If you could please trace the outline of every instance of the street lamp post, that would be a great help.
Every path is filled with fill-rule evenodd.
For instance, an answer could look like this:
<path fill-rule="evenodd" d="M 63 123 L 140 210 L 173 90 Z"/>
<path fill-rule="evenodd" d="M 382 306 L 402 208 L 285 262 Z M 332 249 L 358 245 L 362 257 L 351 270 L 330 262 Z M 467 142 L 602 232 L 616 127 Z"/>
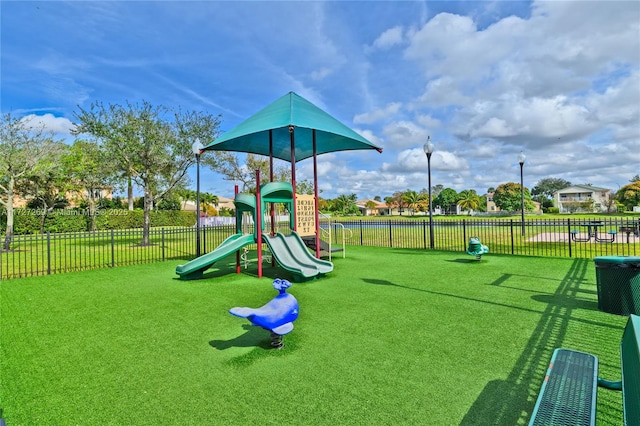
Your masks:
<path fill-rule="evenodd" d="M 429 207 L 429 219 L 430 241 L 430 249 L 434 249 L 434 231 L 433 227 L 432 204 L 432 194 L 431 177 L 430 162 L 431 156 L 434 150 L 434 146 L 430 139 L 429 135 L 427 141 L 423 148 L 428 160 L 428 185 Z"/>
<path fill-rule="evenodd" d="M 196 175 L 196 257 L 200 257 L 201 253 L 200 232 L 200 158 L 203 146 L 199 139 L 197 137 L 191 147 L 196 159 L 197 168 Z"/>
<path fill-rule="evenodd" d="M 524 199 L 523 173 L 523 168 L 526 158 L 523 152 L 521 151 L 518 157 L 518 161 L 520 166 L 520 172 L 521 194 L 521 235 L 525 237 L 525 221 L 524 216 L 525 212 Z"/>

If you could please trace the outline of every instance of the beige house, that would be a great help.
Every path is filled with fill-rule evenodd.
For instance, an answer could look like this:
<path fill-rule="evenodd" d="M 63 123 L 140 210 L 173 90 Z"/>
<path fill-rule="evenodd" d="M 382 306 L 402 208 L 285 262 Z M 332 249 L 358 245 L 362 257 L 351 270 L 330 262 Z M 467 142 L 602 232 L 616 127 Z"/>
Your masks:
<path fill-rule="evenodd" d="M 554 193 L 554 205 L 563 213 L 582 211 L 583 212 L 602 212 L 607 211 L 607 203 L 611 196 L 611 189 L 603 188 L 586 185 L 576 185 L 565 188 Z"/>
<path fill-rule="evenodd" d="M 225 208 L 231 210 L 235 210 L 234 199 L 218 196 L 218 202 L 215 206 L 216 210 L 220 210 L 221 208 Z M 181 209 L 185 211 L 189 211 L 194 212 L 196 211 L 196 201 L 192 200 L 186 200 L 181 202 Z"/>
<path fill-rule="evenodd" d="M 69 203 L 69 207 L 72 208 L 78 207 L 83 201 L 88 199 L 91 194 L 89 194 L 87 189 L 82 191 L 67 191 L 64 196 Z M 95 199 L 106 199 L 111 200 L 113 196 L 111 188 L 106 189 L 96 190 L 93 195 Z M 14 195 L 13 202 L 13 208 L 25 208 L 30 199 L 23 198 L 17 195 Z"/>
<path fill-rule="evenodd" d="M 493 200 L 494 193 L 492 192 L 486 194 L 486 211 L 489 213 L 496 212 L 500 211 L 500 208 L 496 206 L 495 202 Z"/>
<path fill-rule="evenodd" d="M 391 215 L 393 210 L 398 210 L 395 208 L 389 207 L 386 203 L 377 201 L 370 199 L 363 199 L 356 201 L 356 205 L 360 211 L 364 216 L 368 216 L 377 215 L 382 216 Z"/>

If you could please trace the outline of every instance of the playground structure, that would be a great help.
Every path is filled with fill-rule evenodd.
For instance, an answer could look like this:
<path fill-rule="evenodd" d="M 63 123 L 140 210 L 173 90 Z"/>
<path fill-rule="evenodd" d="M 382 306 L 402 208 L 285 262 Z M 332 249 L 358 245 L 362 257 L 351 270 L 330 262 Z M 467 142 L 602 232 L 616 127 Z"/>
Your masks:
<path fill-rule="evenodd" d="M 258 261 L 258 276 L 262 278 L 262 243 L 266 243 L 274 259 L 285 269 L 292 273 L 296 281 L 314 278 L 332 271 L 334 265 L 329 261 L 321 260 L 321 245 L 318 212 L 317 156 L 331 152 L 355 150 L 383 150 L 311 103 L 293 92 L 289 92 L 204 147 L 200 150 L 243 152 L 269 156 L 270 182 L 261 187 L 259 171 L 256 171 L 256 196 L 236 193 L 236 235 L 230 237 L 212 252 L 176 268 L 176 273 L 183 279 L 194 279 L 202 277 L 203 272 L 219 259 L 236 252 L 236 270 L 240 271 L 240 257 L 239 250 L 252 243 L 257 243 Z M 311 255 L 296 229 L 297 216 L 295 199 L 296 187 L 296 162 L 307 158 L 313 158 L 314 192 L 313 202 L 315 249 L 316 257 Z M 283 203 L 289 206 L 291 232 L 287 235 L 275 232 L 273 225 L 270 234 L 262 231 L 263 215 L 267 203 Z M 274 157 L 291 163 L 291 183 L 274 182 L 273 163 Z M 241 233 L 243 212 L 251 213 L 255 219 L 253 236 Z"/>
<path fill-rule="evenodd" d="M 236 193 L 234 201 L 236 208 L 236 234 L 232 235 L 223 241 L 215 250 L 176 268 L 176 273 L 184 280 L 198 279 L 203 277 L 203 273 L 218 261 L 236 252 L 236 271 L 240 273 L 240 250 L 251 244 L 257 244 L 258 270 L 258 276 L 262 278 L 262 243 L 266 244 L 271 254 L 280 266 L 292 274 L 295 281 L 303 281 L 321 276 L 332 271 L 334 266 L 331 262 L 315 258 L 309 251 L 300 237 L 295 231 L 295 224 L 293 216 L 294 208 L 294 196 L 292 185 L 287 182 L 271 182 L 260 186 L 256 195 L 243 193 Z M 290 234 L 276 232 L 273 228 L 273 220 L 271 232 L 263 231 L 264 214 L 271 203 L 282 203 L 289 213 L 290 221 Z M 253 233 L 247 234 L 243 233 L 243 220 L 248 212 L 254 219 Z"/>
<path fill-rule="evenodd" d="M 272 286 L 280 293 L 266 304 L 259 308 L 239 307 L 230 308 L 229 313 L 238 317 L 246 318 L 255 326 L 259 326 L 270 332 L 271 336 L 271 346 L 275 349 L 279 349 L 283 347 L 283 336 L 293 330 L 293 323 L 297 318 L 299 314 L 299 309 L 297 300 L 293 295 L 286 293 L 286 289 L 292 285 L 289 281 L 280 279 L 275 279 Z"/>
<path fill-rule="evenodd" d="M 471 255 L 476 257 L 476 260 L 481 261 L 481 256 L 489 252 L 488 246 L 482 244 L 479 238 L 475 237 L 470 237 L 467 250 L 467 254 Z"/>

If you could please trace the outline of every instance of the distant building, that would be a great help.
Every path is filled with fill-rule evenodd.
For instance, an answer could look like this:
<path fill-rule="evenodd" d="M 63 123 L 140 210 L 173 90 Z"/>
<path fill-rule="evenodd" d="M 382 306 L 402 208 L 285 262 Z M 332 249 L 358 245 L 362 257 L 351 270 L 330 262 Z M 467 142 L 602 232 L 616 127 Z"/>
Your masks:
<path fill-rule="evenodd" d="M 496 212 L 500 211 L 500 209 L 495 203 L 493 200 L 494 193 L 492 192 L 491 192 L 486 194 L 486 211 L 489 213 Z"/>
<path fill-rule="evenodd" d="M 68 191 L 63 195 L 69 204 L 69 208 L 79 207 L 83 201 L 86 201 L 90 196 L 89 190 L 83 190 L 79 191 Z M 93 198 L 96 200 L 104 199 L 111 200 L 113 195 L 111 188 L 106 188 L 104 189 L 96 189 L 93 193 Z M 32 198 L 33 197 L 23 198 L 18 195 L 14 195 L 13 202 L 13 208 L 25 208 Z"/>
<path fill-rule="evenodd" d="M 554 193 L 554 205 L 558 208 L 561 213 L 580 212 L 602 212 L 607 210 L 606 203 L 611 195 L 611 191 L 607 188 L 603 188 L 586 185 L 574 185 L 558 191 Z"/>
<path fill-rule="evenodd" d="M 235 210 L 234 199 L 218 196 L 218 202 L 214 207 L 219 211 L 223 208 L 230 210 Z M 196 200 L 185 200 L 181 202 L 181 210 L 195 212 L 196 210 Z M 201 209 L 203 208 L 202 204 L 203 204 L 201 199 Z"/>
<path fill-rule="evenodd" d="M 356 201 L 356 205 L 364 217 L 365 216 L 370 216 L 374 215 L 379 216 L 392 215 L 392 211 L 396 211 L 396 214 L 399 214 L 397 206 L 389 206 L 385 203 L 374 200 L 368 199 L 363 199 Z"/>

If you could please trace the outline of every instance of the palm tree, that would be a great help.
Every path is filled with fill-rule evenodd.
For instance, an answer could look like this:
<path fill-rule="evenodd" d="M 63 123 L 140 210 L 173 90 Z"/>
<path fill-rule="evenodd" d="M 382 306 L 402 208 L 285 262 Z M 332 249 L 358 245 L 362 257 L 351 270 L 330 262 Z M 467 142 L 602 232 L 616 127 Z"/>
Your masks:
<path fill-rule="evenodd" d="M 346 195 L 343 194 L 333 200 L 333 210 L 337 212 L 342 215 L 353 213 L 357 213 L 358 209 L 355 203 L 356 203 L 357 198 L 356 194 Z"/>
<path fill-rule="evenodd" d="M 205 192 L 200 194 L 201 211 L 202 210 L 206 212 L 208 206 L 217 206 L 219 202 L 219 199 L 217 195 L 210 194 L 210 193 Z"/>
<path fill-rule="evenodd" d="M 417 211 L 425 211 L 428 207 L 428 195 L 411 190 L 408 190 L 402 194 L 402 199 L 411 210 L 412 215 Z"/>
<path fill-rule="evenodd" d="M 468 210 L 470 215 L 472 210 L 477 210 L 480 205 L 482 201 L 480 196 L 476 192 L 476 191 L 472 189 L 470 190 L 466 190 L 462 191 L 458 194 L 459 198 L 457 204 L 464 210 Z"/>

